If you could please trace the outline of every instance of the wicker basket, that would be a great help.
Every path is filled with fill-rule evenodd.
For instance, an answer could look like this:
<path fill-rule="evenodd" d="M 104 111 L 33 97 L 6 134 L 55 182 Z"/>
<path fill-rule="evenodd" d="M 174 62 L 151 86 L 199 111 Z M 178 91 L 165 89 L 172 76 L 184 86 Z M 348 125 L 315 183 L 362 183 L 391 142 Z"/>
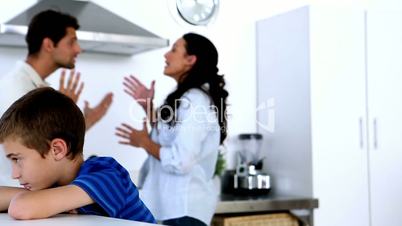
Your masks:
<path fill-rule="evenodd" d="M 211 226 L 299 226 L 298 220 L 290 214 L 286 213 L 275 213 L 271 214 L 254 215 L 244 216 L 216 216 L 213 218 Z"/>

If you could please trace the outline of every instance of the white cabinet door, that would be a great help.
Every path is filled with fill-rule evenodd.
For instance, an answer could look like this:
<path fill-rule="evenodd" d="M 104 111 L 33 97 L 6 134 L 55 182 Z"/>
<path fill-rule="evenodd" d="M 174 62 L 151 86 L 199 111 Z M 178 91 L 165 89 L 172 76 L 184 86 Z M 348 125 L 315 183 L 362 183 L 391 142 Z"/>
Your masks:
<path fill-rule="evenodd" d="M 369 150 L 371 207 L 371 216 L 372 226 L 394 226 L 401 225 L 402 221 L 402 146 L 402 13 L 391 12 L 381 13 L 368 11 L 367 20 L 368 91 L 369 132 L 370 140 Z"/>
<path fill-rule="evenodd" d="M 311 31 L 310 46 L 312 85 L 311 84 L 312 110 L 311 118 L 312 122 L 313 154 L 313 168 L 314 196 L 319 198 L 320 206 L 315 215 L 315 222 L 317 226 L 369 226 L 369 199 L 367 159 L 367 149 L 365 120 L 366 116 L 365 53 L 365 20 L 363 11 L 324 10 L 312 11 L 310 17 Z"/>

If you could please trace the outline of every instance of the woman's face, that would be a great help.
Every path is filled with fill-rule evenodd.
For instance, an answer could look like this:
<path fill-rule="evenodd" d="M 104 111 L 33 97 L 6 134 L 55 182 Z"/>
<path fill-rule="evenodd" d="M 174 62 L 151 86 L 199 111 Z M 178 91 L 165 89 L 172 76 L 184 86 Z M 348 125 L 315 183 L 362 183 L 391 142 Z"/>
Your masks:
<path fill-rule="evenodd" d="M 173 78 L 178 82 L 187 74 L 194 64 L 197 58 L 193 55 L 188 55 L 185 47 L 186 43 L 184 39 L 180 37 L 174 44 L 170 50 L 164 55 L 166 64 L 164 70 L 164 74 Z"/>

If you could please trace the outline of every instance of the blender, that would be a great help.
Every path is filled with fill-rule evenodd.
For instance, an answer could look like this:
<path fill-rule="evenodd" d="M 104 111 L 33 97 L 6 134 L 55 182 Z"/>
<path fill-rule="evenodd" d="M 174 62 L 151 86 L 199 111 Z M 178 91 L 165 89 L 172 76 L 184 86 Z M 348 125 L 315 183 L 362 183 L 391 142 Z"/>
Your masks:
<path fill-rule="evenodd" d="M 254 133 L 249 133 L 245 134 L 239 134 L 238 138 L 239 140 L 239 149 L 237 153 L 237 159 L 236 170 L 233 178 L 233 182 L 234 192 L 238 194 L 266 194 L 270 189 L 270 176 L 263 172 L 263 159 L 261 156 L 261 149 L 263 138 L 262 134 Z"/>

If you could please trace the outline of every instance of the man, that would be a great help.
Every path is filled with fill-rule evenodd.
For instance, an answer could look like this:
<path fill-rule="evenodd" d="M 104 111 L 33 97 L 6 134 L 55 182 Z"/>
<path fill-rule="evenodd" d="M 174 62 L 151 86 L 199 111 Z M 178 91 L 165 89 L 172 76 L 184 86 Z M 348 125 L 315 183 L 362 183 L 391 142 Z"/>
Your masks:
<path fill-rule="evenodd" d="M 69 15 L 51 10 L 47 10 L 38 14 L 31 20 L 26 37 L 26 41 L 28 46 L 28 56 L 24 62 L 19 62 L 14 70 L 0 80 L 0 114 L 3 114 L 8 107 L 16 100 L 33 89 L 50 85 L 44 80 L 57 69 L 62 68 L 74 69 L 75 65 L 75 60 L 81 50 L 77 40 L 76 31 L 79 27 L 77 19 Z M 87 130 L 103 117 L 112 102 L 112 93 L 108 93 L 96 107 L 90 108 L 89 103 L 85 101 L 84 113 L 85 121 Z M 83 83 L 79 83 L 80 75 L 72 69 L 67 84 L 65 84 L 65 71 L 61 72 L 60 87 L 59 91 L 68 96 L 76 102 L 80 95 L 83 88 Z M 3 182 L 1 177 L 5 177 L 4 172 L 0 177 L 0 184 L 9 184 Z M 4 161 L 0 161 L 1 167 L 5 167 Z"/>

